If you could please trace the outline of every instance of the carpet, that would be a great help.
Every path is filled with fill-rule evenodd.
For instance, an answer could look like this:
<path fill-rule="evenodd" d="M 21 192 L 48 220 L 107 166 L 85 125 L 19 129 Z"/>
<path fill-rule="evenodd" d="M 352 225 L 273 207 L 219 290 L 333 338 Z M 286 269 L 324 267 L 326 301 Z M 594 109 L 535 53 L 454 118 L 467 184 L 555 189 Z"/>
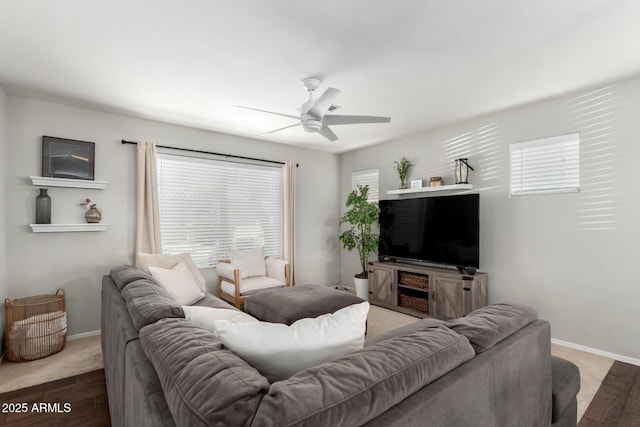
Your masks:
<path fill-rule="evenodd" d="M 101 348 L 101 337 L 98 335 L 67 341 L 65 348 L 60 352 L 45 358 L 26 362 L 10 362 L 4 359 L 0 365 L 0 393 L 3 393 L 82 374 L 103 368 Z"/>

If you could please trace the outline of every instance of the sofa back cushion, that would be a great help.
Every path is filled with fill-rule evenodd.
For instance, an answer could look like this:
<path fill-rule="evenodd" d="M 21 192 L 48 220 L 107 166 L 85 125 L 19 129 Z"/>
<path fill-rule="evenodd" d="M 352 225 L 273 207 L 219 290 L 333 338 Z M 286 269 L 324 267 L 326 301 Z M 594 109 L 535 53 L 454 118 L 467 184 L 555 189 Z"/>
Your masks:
<path fill-rule="evenodd" d="M 262 398 L 269 388 L 269 382 L 253 368 L 229 350 L 223 348 L 221 343 L 212 333 L 193 326 L 190 322 L 184 319 L 165 319 L 144 328 L 140 331 L 140 339 L 145 353 L 154 366 L 160 380 L 169 409 L 177 425 L 194 426 L 242 426 L 249 425 Z"/>
<path fill-rule="evenodd" d="M 284 381 L 274 383 L 262 401 L 255 416 L 252 426 L 295 425 L 325 425 L 329 426 L 346 425 L 350 426 L 361 425 L 383 413 L 388 409 L 446 373 L 474 357 L 475 353 L 466 338 L 442 326 L 419 330 L 374 344 L 338 359 L 305 370 Z"/>
<path fill-rule="evenodd" d="M 445 323 L 447 327 L 468 338 L 476 353 L 484 352 L 522 328 L 536 320 L 538 317 L 538 313 L 536 309 L 530 306 L 510 303 L 498 303 L 478 309 L 464 317 L 450 320 Z"/>
<path fill-rule="evenodd" d="M 148 273 L 129 265 L 120 265 L 122 266 L 115 267 L 110 270 L 110 275 L 117 287 L 120 292 L 130 283 L 140 279 L 144 279 L 153 280 L 151 275 Z"/>
<path fill-rule="evenodd" d="M 151 279 L 141 279 L 130 283 L 125 287 L 121 294 L 124 299 L 132 321 L 135 328 L 139 331 L 145 326 L 164 318 L 184 318 L 184 313 L 181 306 L 174 300 L 164 288 Z"/>

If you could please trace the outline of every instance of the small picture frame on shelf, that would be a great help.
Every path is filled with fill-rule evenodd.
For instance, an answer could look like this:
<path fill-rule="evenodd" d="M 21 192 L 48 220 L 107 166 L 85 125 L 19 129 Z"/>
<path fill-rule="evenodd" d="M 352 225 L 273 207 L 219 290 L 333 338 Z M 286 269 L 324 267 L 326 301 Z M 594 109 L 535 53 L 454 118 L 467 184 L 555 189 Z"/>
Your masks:
<path fill-rule="evenodd" d="M 417 188 L 422 188 L 423 181 L 421 180 L 423 179 L 419 179 L 415 180 L 411 180 L 410 184 L 410 188 L 412 189 Z"/>
<path fill-rule="evenodd" d="M 46 177 L 89 180 L 94 180 L 95 168 L 95 143 L 48 136 L 43 136 L 42 145 L 42 176 Z"/>

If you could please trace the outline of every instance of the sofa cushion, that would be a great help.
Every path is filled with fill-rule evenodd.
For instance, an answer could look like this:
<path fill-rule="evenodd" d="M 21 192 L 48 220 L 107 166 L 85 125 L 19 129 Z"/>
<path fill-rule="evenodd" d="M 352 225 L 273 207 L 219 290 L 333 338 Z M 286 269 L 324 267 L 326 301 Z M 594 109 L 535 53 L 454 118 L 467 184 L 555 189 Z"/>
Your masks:
<path fill-rule="evenodd" d="M 240 426 L 249 425 L 262 398 L 269 388 L 269 382 L 253 368 L 229 350 L 224 349 L 222 343 L 209 332 L 193 326 L 189 321 L 182 319 L 165 319 L 144 328 L 140 331 L 140 338 L 144 351 L 156 370 L 170 411 L 177 425 L 192 426 Z"/>
<path fill-rule="evenodd" d="M 149 270 L 158 283 L 165 288 L 172 297 L 181 305 L 189 305 L 194 303 L 204 297 L 204 293 L 199 288 L 195 279 L 189 269 L 183 262 L 180 262 L 172 268 L 168 269 L 153 266 L 149 266 Z"/>
<path fill-rule="evenodd" d="M 265 276 L 260 277 L 253 277 L 241 279 L 240 284 L 240 295 L 243 296 L 251 295 L 269 288 L 285 287 L 284 283 L 272 278 Z M 222 291 L 230 295 L 235 296 L 235 284 L 222 280 L 221 285 Z"/>
<path fill-rule="evenodd" d="M 262 401 L 251 426 L 298 425 L 354 426 L 364 424 L 461 364 L 473 358 L 475 354 L 467 339 L 442 326 L 427 328 L 383 341 L 337 359 L 305 370 L 284 381 L 274 383 Z"/>
<path fill-rule="evenodd" d="M 236 308 L 228 303 L 217 297 L 207 292 L 204 297 L 191 306 L 197 306 L 215 308 L 220 308 L 232 310 L 237 310 Z"/>
<path fill-rule="evenodd" d="M 153 280 L 151 275 L 139 269 L 129 265 L 121 265 L 121 266 L 112 268 L 110 271 L 110 275 L 116 286 L 121 293 L 125 286 L 132 282 L 140 279 L 144 279 Z"/>
<path fill-rule="evenodd" d="M 132 321 L 135 327 L 138 331 L 143 327 L 164 318 L 184 318 L 184 314 L 182 308 L 168 293 L 163 287 L 151 280 L 145 279 L 141 279 L 128 284 L 121 293 L 124 299 Z"/>
<path fill-rule="evenodd" d="M 267 322 L 235 323 L 222 320 L 214 321 L 214 327 L 223 344 L 233 351 L 257 369 L 268 379 L 273 382 L 285 379 L 297 372 L 363 348 L 369 302 L 363 302 L 342 309 L 332 314 L 327 314 L 314 318 L 301 319 L 290 326 Z"/>
<path fill-rule="evenodd" d="M 569 361 L 559 357 L 551 355 L 552 369 L 552 424 L 560 419 L 563 414 L 571 405 L 575 401 L 576 396 L 580 389 L 580 375 L 578 367 Z"/>
<path fill-rule="evenodd" d="M 232 310 L 220 308 L 214 308 L 198 306 L 182 306 L 183 310 L 185 314 L 185 318 L 193 323 L 194 325 L 212 332 L 217 336 L 217 332 L 215 329 L 215 320 L 227 320 L 236 323 L 256 323 L 259 321 L 250 315 L 238 310 Z"/>
<path fill-rule="evenodd" d="M 477 309 L 465 317 L 450 320 L 445 323 L 447 327 L 462 335 L 466 336 L 477 353 L 480 353 L 489 349 L 498 343 L 537 319 L 538 313 L 536 309 L 530 306 L 508 303 L 499 303 Z"/>
<path fill-rule="evenodd" d="M 205 281 L 205 279 L 193 261 L 189 253 L 186 252 L 173 255 L 165 254 L 154 254 L 140 253 L 140 252 L 136 254 L 137 263 L 142 270 L 150 274 L 149 266 L 154 266 L 164 268 L 172 268 L 180 262 L 184 262 L 193 276 L 200 289 L 203 293 L 207 292 Z"/>

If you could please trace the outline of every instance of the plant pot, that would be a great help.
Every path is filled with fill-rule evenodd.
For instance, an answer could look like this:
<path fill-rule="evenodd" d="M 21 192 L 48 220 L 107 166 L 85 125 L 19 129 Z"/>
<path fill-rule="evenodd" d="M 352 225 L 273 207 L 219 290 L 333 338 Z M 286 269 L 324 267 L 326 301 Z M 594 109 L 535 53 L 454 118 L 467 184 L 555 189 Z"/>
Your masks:
<path fill-rule="evenodd" d="M 355 277 L 354 278 L 355 285 L 356 291 L 356 295 L 360 298 L 364 299 L 366 301 L 370 300 L 369 299 L 369 288 L 368 279 L 363 279 Z"/>

